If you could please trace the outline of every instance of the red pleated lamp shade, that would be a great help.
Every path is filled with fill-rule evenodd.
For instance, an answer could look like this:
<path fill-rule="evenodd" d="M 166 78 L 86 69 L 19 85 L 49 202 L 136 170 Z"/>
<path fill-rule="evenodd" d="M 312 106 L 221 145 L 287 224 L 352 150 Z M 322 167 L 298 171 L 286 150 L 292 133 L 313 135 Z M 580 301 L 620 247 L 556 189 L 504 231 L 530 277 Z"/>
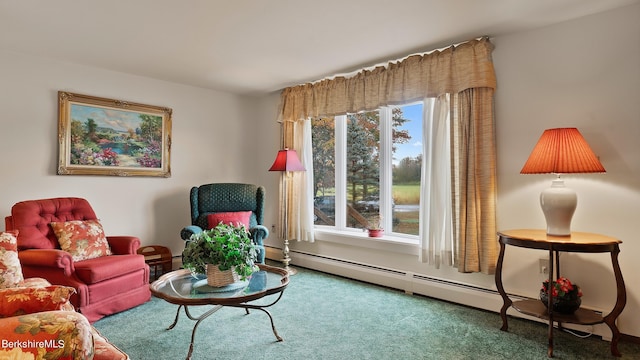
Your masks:
<path fill-rule="evenodd" d="M 545 130 L 527 160 L 520 173 L 523 174 L 534 174 L 553 173 L 557 174 L 568 173 L 602 173 L 606 172 L 603 166 L 588 144 L 580 133 L 576 128 L 558 128 Z"/>
<path fill-rule="evenodd" d="M 268 171 L 305 171 L 304 167 L 301 163 L 297 155 L 297 151 L 286 148 L 282 150 L 279 150 L 275 160 L 271 167 Z"/>

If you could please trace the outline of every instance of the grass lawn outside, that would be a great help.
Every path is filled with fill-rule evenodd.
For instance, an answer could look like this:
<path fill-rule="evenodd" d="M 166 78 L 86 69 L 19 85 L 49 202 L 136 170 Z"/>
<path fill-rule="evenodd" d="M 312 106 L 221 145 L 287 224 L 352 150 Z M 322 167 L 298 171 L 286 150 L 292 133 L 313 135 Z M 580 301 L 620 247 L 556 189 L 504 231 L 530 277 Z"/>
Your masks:
<path fill-rule="evenodd" d="M 395 204 L 402 205 L 406 205 L 419 204 L 420 196 L 420 183 L 414 184 L 404 184 L 394 185 L 392 188 L 392 196 L 394 200 Z"/>
<path fill-rule="evenodd" d="M 412 235 L 419 235 L 419 211 L 398 211 L 394 210 L 393 232 L 395 232 Z M 419 182 L 414 184 L 402 184 L 394 185 L 392 189 L 393 197 L 395 205 L 420 205 L 420 186 Z"/>

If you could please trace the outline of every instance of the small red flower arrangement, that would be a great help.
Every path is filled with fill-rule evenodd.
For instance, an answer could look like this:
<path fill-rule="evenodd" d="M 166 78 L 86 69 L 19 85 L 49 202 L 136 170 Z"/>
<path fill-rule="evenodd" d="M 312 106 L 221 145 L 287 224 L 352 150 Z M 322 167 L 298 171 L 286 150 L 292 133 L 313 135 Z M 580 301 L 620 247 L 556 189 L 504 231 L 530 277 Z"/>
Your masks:
<path fill-rule="evenodd" d="M 551 287 L 549 287 L 549 281 L 545 280 L 542 284 L 542 287 L 540 291 L 540 299 L 546 307 L 548 304 L 549 291 L 551 292 L 552 298 L 553 310 L 562 313 L 571 314 L 579 308 L 581 304 L 582 291 L 577 284 L 572 284 L 570 280 L 560 276 L 556 281 L 552 281 Z"/>
<path fill-rule="evenodd" d="M 552 282 L 551 293 L 554 298 L 568 300 L 574 300 L 583 296 L 582 291 L 577 284 L 572 284 L 570 280 L 560 276 L 557 280 Z M 548 295 L 548 288 L 549 280 L 545 280 L 542 284 L 541 291 Z"/>

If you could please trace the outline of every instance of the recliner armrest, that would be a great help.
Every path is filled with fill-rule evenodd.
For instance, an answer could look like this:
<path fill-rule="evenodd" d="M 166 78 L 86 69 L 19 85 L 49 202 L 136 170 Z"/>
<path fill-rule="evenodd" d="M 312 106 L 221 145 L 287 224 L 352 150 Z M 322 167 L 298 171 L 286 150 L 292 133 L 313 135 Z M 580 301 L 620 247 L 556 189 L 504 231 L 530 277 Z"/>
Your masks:
<path fill-rule="evenodd" d="M 263 245 L 263 240 L 267 238 L 269 234 L 268 228 L 262 225 L 257 225 L 248 230 L 251 234 L 252 238 L 257 245 Z"/>
<path fill-rule="evenodd" d="M 62 269 L 65 276 L 71 276 L 75 271 L 73 259 L 69 253 L 58 249 L 31 249 L 27 250 L 18 251 L 18 255 L 21 265 L 29 267 L 50 267 Z"/>
<path fill-rule="evenodd" d="M 186 241 L 190 239 L 190 237 L 194 234 L 200 233 L 204 230 L 202 228 L 196 225 L 189 225 L 191 226 L 187 226 L 182 229 L 180 234 L 182 239 Z"/>
<path fill-rule="evenodd" d="M 116 255 L 137 254 L 137 251 L 141 243 L 139 238 L 134 236 L 106 236 L 108 242 L 113 253 Z"/>
<path fill-rule="evenodd" d="M 263 240 L 268 237 L 269 233 L 268 229 L 262 225 L 257 225 L 249 229 L 253 242 L 257 245 L 258 249 L 258 260 L 257 258 L 258 263 L 264 264 L 265 262 L 266 253 Z"/>

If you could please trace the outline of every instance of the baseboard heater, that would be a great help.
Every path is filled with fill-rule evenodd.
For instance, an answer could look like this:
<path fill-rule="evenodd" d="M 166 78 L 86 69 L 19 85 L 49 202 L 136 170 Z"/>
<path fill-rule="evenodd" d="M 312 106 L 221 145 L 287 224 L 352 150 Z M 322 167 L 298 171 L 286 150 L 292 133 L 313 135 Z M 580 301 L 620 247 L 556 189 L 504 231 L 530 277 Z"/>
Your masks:
<path fill-rule="evenodd" d="M 403 291 L 408 294 L 416 294 L 484 310 L 498 313 L 503 305 L 503 301 L 497 290 L 425 275 L 327 256 L 299 251 L 291 251 L 292 267 L 298 266 L 356 280 L 374 284 Z M 611 341 L 611 330 L 604 324 L 589 326 L 570 324 L 563 324 L 563 327 L 584 333 L 599 336 L 604 340 Z M 545 320 L 523 314 L 510 307 L 507 313 L 512 316 L 544 323 Z M 266 247 L 267 258 L 277 261 L 281 258 L 281 250 L 277 248 Z M 512 300 L 522 300 L 531 298 L 513 294 L 508 294 Z M 495 325 L 501 327 L 501 322 Z"/>

